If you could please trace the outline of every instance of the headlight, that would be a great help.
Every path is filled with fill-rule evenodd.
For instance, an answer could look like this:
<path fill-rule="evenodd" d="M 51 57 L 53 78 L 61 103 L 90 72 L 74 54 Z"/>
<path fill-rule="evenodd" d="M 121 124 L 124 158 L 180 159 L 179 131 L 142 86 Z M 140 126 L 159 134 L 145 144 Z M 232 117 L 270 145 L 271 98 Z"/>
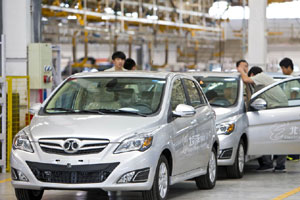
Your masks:
<path fill-rule="evenodd" d="M 139 135 L 141 136 L 137 136 L 130 138 L 126 139 L 123 141 L 121 143 L 115 151 L 114 153 L 122 153 L 132 151 L 144 151 L 150 148 L 152 144 L 153 138 L 153 136 L 145 135 Z"/>
<path fill-rule="evenodd" d="M 216 130 L 218 135 L 228 135 L 232 133 L 234 131 L 235 127 L 235 123 L 231 122 L 224 122 L 226 123 L 221 123 L 216 125 Z"/>
<path fill-rule="evenodd" d="M 28 137 L 23 131 L 19 133 L 15 136 L 15 137 L 13 141 L 13 149 L 17 149 L 33 153 L 34 152 Z"/>

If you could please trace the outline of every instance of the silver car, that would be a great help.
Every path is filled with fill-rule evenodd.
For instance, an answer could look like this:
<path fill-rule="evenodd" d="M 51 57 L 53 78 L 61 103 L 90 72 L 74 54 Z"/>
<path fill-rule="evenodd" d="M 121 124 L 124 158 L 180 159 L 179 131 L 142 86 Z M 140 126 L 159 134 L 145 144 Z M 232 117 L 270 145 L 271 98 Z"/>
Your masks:
<path fill-rule="evenodd" d="M 167 199 L 168 186 L 187 179 L 195 179 L 198 188 L 212 189 L 215 185 L 216 181 L 218 142 L 215 127 L 215 113 L 207 101 L 197 81 L 191 77 L 185 75 L 172 73 L 128 72 L 102 72 L 98 73 L 82 73 L 70 77 L 62 83 L 42 105 L 29 126 L 20 131 L 14 139 L 11 160 L 12 183 L 18 199 L 32 200 L 41 199 L 45 189 L 76 189 L 80 190 L 95 189 L 102 189 L 106 191 L 143 191 L 143 199 Z"/>
<path fill-rule="evenodd" d="M 231 178 L 241 178 L 244 173 L 244 165 L 248 160 L 259 157 L 259 155 L 284 154 L 300 153 L 300 119 L 299 115 L 300 111 L 300 99 L 299 78 L 286 79 L 282 79 L 275 83 L 267 87 L 260 90 L 253 94 L 249 103 L 246 102 L 246 91 L 245 86 L 238 73 L 220 73 L 208 72 L 206 73 L 194 73 L 192 74 L 200 83 L 210 103 L 214 109 L 217 115 L 216 124 L 216 128 L 220 143 L 220 150 L 218 160 L 218 166 L 226 166 L 227 175 Z M 279 107 L 271 107 L 267 105 L 272 102 L 266 102 L 263 97 L 267 93 L 272 92 L 273 87 L 279 87 L 284 91 L 287 96 L 287 100 L 286 104 Z M 297 98 L 289 98 L 289 93 L 298 92 Z M 288 89 L 287 85 L 293 85 L 293 91 Z"/>

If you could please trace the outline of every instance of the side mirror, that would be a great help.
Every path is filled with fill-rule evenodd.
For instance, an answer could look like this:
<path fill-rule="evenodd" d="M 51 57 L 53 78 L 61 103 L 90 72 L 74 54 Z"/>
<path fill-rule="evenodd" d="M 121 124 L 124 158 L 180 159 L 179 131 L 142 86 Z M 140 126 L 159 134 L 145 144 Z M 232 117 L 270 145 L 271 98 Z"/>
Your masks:
<path fill-rule="evenodd" d="M 267 103 L 264 99 L 260 98 L 258 98 L 254 100 L 250 105 L 253 109 L 258 110 L 263 110 L 267 108 Z"/>
<path fill-rule="evenodd" d="M 179 117 L 190 117 L 194 115 L 195 115 L 196 111 L 195 110 L 193 107 L 185 104 L 180 104 L 176 107 L 175 111 L 172 112 L 173 115 Z"/>
<path fill-rule="evenodd" d="M 40 109 L 42 104 L 41 103 L 38 103 L 34 104 L 30 107 L 29 112 L 29 113 L 33 115 L 37 113 L 38 113 L 38 112 Z"/>

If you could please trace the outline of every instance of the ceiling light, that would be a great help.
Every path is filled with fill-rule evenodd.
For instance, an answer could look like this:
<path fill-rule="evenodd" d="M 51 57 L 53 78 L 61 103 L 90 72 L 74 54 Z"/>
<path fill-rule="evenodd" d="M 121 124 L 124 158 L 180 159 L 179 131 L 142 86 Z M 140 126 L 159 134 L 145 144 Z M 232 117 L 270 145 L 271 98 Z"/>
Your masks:
<path fill-rule="evenodd" d="M 137 12 L 133 12 L 132 15 L 133 18 L 138 18 L 138 13 Z"/>
<path fill-rule="evenodd" d="M 45 17 L 41 17 L 43 18 L 41 20 L 46 22 L 47 21 L 49 20 Z"/>
<path fill-rule="evenodd" d="M 103 10 L 108 14 L 114 14 L 114 10 L 112 8 L 108 7 L 107 7 Z"/>
<path fill-rule="evenodd" d="M 78 18 L 74 15 L 70 15 L 66 18 L 69 20 L 76 20 Z"/>

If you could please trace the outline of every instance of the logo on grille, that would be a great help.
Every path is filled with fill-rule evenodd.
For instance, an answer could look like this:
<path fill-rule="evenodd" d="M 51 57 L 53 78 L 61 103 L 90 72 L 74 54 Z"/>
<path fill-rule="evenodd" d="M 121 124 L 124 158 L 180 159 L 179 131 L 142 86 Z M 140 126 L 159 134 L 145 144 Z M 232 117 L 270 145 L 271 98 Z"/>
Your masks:
<path fill-rule="evenodd" d="M 67 153 L 76 153 L 79 149 L 79 140 L 75 139 L 67 139 L 64 144 L 63 147 L 64 147 L 64 151 Z"/>

